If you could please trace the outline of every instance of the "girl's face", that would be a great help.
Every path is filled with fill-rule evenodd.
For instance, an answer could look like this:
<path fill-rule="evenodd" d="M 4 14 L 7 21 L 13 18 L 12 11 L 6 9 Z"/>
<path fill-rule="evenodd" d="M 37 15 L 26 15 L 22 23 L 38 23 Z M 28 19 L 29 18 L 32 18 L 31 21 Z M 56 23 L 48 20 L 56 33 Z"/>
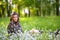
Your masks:
<path fill-rule="evenodd" d="M 18 21 L 18 16 L 17 15 L 13 15 L 13 21 L 16 22 Z"/>

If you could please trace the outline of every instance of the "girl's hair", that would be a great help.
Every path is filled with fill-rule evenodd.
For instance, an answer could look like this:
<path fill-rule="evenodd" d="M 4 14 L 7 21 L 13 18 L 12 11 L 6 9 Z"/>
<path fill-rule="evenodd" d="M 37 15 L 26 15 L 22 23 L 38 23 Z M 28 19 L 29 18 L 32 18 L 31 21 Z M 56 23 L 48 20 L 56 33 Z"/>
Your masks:
<path fill-rule="evenodd" d="M 17 13 L 15 12 L 11 15 L 10 20 L 10 21 L 14 20 L 12 19 L 14 15 L 17 15 L 18 16 L 18 20 L 17 23 L 19 21 L 19 17 Z"/>

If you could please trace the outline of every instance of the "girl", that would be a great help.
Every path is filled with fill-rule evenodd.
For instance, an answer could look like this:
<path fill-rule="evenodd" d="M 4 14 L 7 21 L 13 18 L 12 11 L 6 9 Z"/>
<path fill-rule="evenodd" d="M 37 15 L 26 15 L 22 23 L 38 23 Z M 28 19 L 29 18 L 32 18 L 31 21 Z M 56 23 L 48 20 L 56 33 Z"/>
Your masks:
<path fill-rule="evenodd" d="M 18 14 L 14 12 L 11 16 L 10 21 L 10 22 L 7 28 L 8 34 L 15 33 L 23 32 L 22 31 L 22 29 L 19 23 L 19 18 Z"/>

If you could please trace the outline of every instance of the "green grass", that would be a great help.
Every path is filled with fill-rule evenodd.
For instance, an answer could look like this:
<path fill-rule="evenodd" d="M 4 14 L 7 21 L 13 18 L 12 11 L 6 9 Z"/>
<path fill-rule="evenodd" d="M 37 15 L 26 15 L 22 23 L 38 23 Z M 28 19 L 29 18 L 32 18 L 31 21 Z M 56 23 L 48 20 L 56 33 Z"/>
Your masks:
<path fill-rule="evenodd" d="M 23 31 L 27 30 L 31 30 L 33 28 L 40 30 L 49 31 L 49 30 L 54 31 L 55 31 L 55 30 L 60 28 L 60 16 L 49 16 L 51 17 L 47 16 L 49 17 L 22 17 L 24 18 L 21 17 L 19 21 Z M 3 35 L 7 34 L 7 27 L 9 22 L 9 18 L 7 17 L 5 18 L 0 18 L 0 34 Z"/>
<path fill-rule="evenodd" d="M 28 18 L 30 17 L 26 18 L 22 18 L 20 19 L 20 23 L 22 27 L 23 30 L 29 30 L 33 28 L 35 28 L 41 30 L 52 30 L 53 31 L 60 27 L 60 21 L 59 17 L 54 16 L 52 17 L 32 17 Z"/>
<path fill-rule="evenodd" d="M 29 17 L 25 18 L 27 17 L 22 18 L 21 17 L 19 21 L 20 21 L 21 28 L 22 26 L 23 32 L 25 30 L 29 30 L 33 28 L 41 30 L 52 30 L 53 31 L 57 29 L 58 28 L 60 28 L 60 16 L 55 16 L 51 17 Z M 7 27 L 9 22 L 10 22 L 9 19 L 10 18 L 0 18 L 0 28 L 4 29 L 5 31 Z"/>

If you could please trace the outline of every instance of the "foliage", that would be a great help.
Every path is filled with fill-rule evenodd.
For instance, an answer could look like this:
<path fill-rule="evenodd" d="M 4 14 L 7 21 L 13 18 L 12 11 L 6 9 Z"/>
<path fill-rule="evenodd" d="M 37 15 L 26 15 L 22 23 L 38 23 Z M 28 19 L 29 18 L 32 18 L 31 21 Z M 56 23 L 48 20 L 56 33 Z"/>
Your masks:
<path fill-rule="evenodd" d="M 11 13 L 14 12 L 14 11 L 17 12 L 19 15 L 22 14 L 21 11 L 26 8 L 30 9 L 28 11 L 29 11 L 29 14 L 26 14 L 31 16 L 31 14 L 34 14 L 38 16 L 46 16 L 46 15 L 51 16 L 51 15 L 60 15 L 60 13 L 58 9 L 59 9 L 59 6 L 60 4 L 59 3 L 60 1 L 59 0 L 12 0 L 12 2 L 11 2 L 12 4 L 11 5 L 8 3 L 8 0 L 5 0 L 5 1 L 0 0 L 0 17 L 3 17 L 7 15 L 7 16 L 10 16 Z M 31 11 L 31 8 L 34 8 L 34 9 L 32 9 L 32 10 L 35 10 L 35 13 L 30 12 Z M 16 6 L 15 9 L 14 9 L 13 5 L 15 5 Z M 15 10 L 13 11 L 13 10 Z M 4 10 L 3 9 L 4 9 Z M 34 12 L 34 11 L 33 11 Z"/>

